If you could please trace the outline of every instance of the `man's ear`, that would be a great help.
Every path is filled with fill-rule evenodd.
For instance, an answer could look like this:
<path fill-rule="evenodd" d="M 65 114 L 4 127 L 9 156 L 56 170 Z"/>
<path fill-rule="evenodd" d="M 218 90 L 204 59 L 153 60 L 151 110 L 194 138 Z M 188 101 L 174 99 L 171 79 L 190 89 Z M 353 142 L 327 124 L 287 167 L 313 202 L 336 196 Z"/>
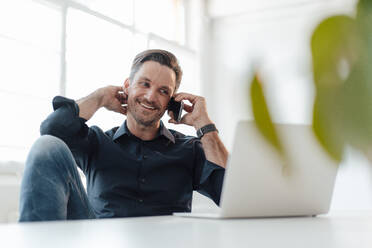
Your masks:
<path fill-rule="evenodd" d="M 126 95 L 128 95 L 128 89 L 130 85 L 130 83 L 129 78 L 127 78 L 124 83 L 123 90 Z"/>

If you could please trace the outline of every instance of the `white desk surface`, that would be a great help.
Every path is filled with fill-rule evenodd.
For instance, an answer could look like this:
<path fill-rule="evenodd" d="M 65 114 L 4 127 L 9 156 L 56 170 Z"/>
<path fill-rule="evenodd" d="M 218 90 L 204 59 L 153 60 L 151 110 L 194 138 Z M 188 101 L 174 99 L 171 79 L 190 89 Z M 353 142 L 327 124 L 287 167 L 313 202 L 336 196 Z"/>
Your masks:
<path fill-rule="evenodd" d="M 282 247 L 289 248 L 293 247 L 336 248 L 357 248 L 372 247 L 372 212 L 360 212 L 341 212 L 313 218 L 278 218 L 256 219 L 233 219 L 225 220 L 197 219 L 169 216 L 113 219 L 34 223 L 14 224 L 6 224 L 0 225 L 0 247 L 35 247 L 39 248 L 76 247 L 102 248 L 129 247 L 163 248 L 168 247 L 211 247 L 215 248 L 222 247 Z"/>

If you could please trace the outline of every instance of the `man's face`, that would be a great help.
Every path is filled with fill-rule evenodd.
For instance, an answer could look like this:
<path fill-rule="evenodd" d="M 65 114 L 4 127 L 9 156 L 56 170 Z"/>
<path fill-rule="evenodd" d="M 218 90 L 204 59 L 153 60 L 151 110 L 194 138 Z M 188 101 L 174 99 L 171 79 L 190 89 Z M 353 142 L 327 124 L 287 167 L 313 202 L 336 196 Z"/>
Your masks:
<path fill-rule="evenodd" d="M 128 96 L 128 110 L 127 114 L 132 116 L 137 123 L 143 126 L 150 126 L 157 125 L 159 121 L 167 109 L 168 103 L 175 90 L 175 84 L 176 77 L 174 71 L 168 67 L 154 61 L 146 61 L 137 72 L 130 83 L 127 79 L 124 86 L 125 92 Z"/>

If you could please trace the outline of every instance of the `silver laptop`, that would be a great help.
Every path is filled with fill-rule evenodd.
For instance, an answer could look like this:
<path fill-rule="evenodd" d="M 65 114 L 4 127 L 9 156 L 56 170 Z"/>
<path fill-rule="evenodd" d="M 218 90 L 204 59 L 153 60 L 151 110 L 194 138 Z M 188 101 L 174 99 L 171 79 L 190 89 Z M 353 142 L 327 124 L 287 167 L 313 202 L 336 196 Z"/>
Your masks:
<path fill-rule="evenodd" d="M 311 126 L 290 124 L 274 124 L 288 157 L 287 162 L 283 162 L 277 151 L 267 142 L 259 132 L 254 122 L 250 121 L 240 121 L 237 126 L 235 133 L 233 149 L 228 160 L 221 197 L 219 213 L 174 213 L 174 215 L 188 217 L 227 218 L 272 217 L 297 216 L 313 216 L 327 213 L 330 206 L 338 164 L 330 158 L 322 148 L 313 133 Z"/>

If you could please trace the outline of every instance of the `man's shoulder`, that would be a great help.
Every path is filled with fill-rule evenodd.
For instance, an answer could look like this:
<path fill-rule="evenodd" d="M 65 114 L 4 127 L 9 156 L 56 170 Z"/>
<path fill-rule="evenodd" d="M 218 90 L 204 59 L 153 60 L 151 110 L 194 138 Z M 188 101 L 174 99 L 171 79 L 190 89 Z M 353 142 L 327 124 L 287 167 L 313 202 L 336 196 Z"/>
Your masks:
<path fill-rule="evenodd" d="M 110 129 L 105 131 L 104 134 L 110 137 L 113 137 L 116 132 L 119 128 L 119 126 L 115 127 L 114 127 Z M 103 130 L 101 129 L 100 129 L 101 131 Z M 98 126 L 97 128 L 99 128 Z"/>

